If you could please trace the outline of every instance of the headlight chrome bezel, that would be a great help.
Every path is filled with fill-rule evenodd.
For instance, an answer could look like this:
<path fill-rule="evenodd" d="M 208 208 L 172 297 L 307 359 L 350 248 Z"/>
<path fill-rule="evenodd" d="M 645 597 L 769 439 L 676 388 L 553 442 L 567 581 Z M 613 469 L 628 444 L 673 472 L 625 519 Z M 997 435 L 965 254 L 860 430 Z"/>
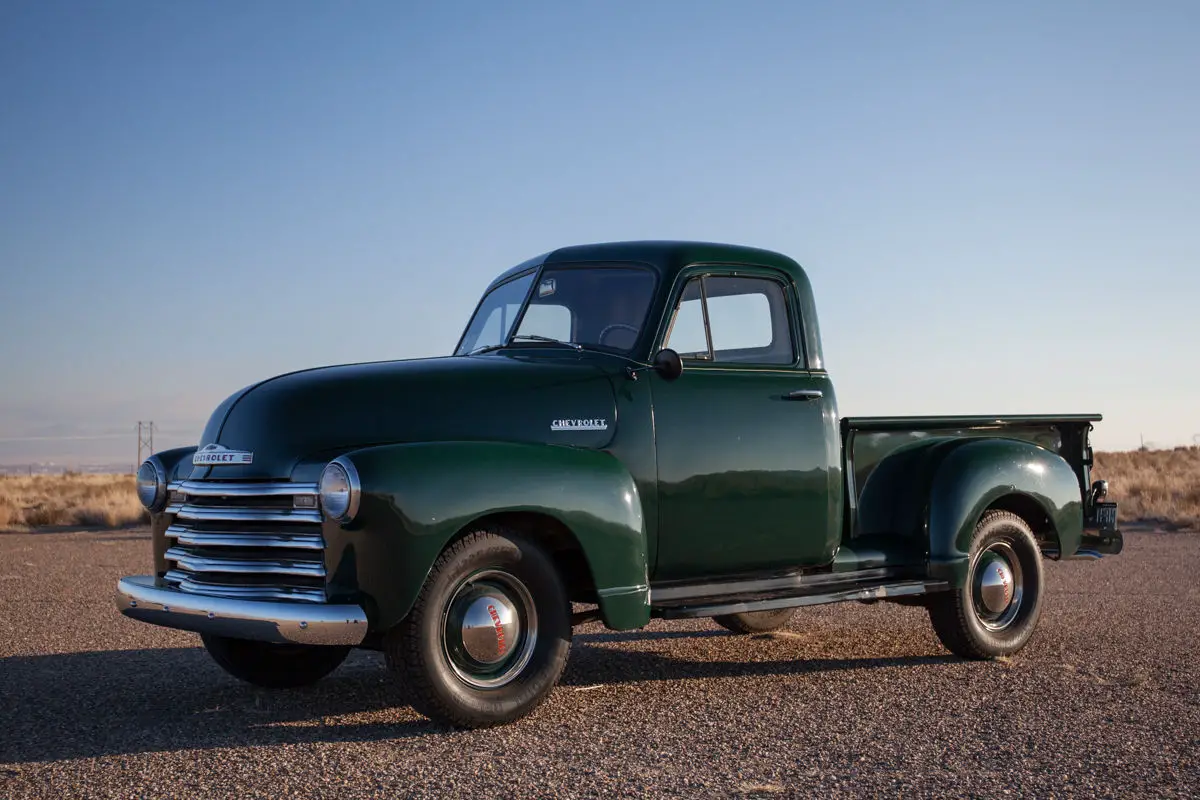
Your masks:
<path fill-rule="evenodd" d="M 357 516 L 361 498 L 361 485 L 357 471 L 349 458 L 342 456 L 331 461 L 323 468 L 318 484 L 318 503 L 325 519 L 343 524 L 349 523 Z M 327 480 L 341 480 L 333 477 L 340 472 L 347 488 L 346 494 L 345 507 L 341 508 L 341 501 L 332 504 L 327 501 Z"/>
<path fill-rule="evenodd" d="M 166 471 L 162 463 L 155 455 L 144 461 L 139 467 L 135 480 L 138 499 L 147 510 L 153 513 L 158 513 L 165 508 L 168 497 Z M 143 471 L 149 469 L 153 471 L 154 486 L 154 493 L 148 497 L 143 490 Z"/>

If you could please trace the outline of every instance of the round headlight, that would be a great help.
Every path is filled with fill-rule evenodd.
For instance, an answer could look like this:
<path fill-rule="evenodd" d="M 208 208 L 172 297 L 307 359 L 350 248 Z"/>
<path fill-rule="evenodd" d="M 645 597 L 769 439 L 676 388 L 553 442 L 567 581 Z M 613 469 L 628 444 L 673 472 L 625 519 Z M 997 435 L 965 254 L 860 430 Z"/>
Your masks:
<path fill-rule="evenodd" d="M 155 457 L 144 461 L 138 470 L 136 482 L 138 499 L 148 509 L 155 512 L 159 511 L 164 507 L 167 494 L 166 478 L 164 469 Z"/>
<path fill-rule="evenodd" d="M 360 495 L 360 487 L 357 473 L 351 462 L 344 458 L 339 458 L 326 465 L 321 475 L 318 489 L 321 507 L 327 519 L 348 523 L 357 513 Z"/>

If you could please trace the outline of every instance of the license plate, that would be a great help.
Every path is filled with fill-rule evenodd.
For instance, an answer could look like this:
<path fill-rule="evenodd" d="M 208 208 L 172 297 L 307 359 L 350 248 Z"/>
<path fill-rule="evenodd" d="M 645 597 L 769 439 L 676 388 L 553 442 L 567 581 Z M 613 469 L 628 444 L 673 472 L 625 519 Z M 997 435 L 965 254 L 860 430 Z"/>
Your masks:
<path fill-rule="evenodd" d="M 1115 530 L 1117 526 L 1117 503 L 1096 503 L 1095 515 L 1097 526 L 1102 530 Z"/>

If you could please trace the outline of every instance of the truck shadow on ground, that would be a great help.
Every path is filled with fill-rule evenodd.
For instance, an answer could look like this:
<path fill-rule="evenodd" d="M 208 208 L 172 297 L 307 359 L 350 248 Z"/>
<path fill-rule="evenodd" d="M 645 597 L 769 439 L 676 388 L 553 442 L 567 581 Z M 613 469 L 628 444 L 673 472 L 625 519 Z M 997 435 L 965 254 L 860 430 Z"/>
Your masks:
<path fill-rule="evenodd" d="M 0 764 L 16 764 L 163 751 L 325 742 L 373 741 L 434 735 L 473 736 L 434 724 L 411 710 L 403 686 L 388 673 L 379 654 L 356 651 L 336 673 L 312 687 L 287 691 L 261 690 L 227 677 L 199 647 L 74 653 L 0 659 L 0 705 L 4 710 L 0 733 Z M 613 642 L 681 638 L 730 637 L 722 631 L 684 632 L 662 631 L 639 634 L 578 634 L 561 686 L 573 687 L 653 681 L 789 675 L 886 667 L 910 667 L 955 662 L 949 656 L 735 661 L 674 658 L 670 653 L 615 648 Z M 516 724 L 537 725 L 537 715 Z"/>

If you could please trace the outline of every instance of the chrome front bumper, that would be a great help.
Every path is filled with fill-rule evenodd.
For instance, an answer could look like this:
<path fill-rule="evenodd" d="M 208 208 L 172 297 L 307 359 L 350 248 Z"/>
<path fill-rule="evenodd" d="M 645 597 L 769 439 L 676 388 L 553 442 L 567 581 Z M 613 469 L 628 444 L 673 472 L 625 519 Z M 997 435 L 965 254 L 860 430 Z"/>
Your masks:
<path fill-rule="evenodd" d="M 118 610 L 128 617 L 161 626 L 263 642 L 323 645 L 356 645 L 362 642 L 368 631 L 367 618 L 362 608 L 356 605 L 344 605 L 246 600 L 195 594 L 157 586 L 152 576 L 130 576 L 119 580 L 115 599 Z"/>

